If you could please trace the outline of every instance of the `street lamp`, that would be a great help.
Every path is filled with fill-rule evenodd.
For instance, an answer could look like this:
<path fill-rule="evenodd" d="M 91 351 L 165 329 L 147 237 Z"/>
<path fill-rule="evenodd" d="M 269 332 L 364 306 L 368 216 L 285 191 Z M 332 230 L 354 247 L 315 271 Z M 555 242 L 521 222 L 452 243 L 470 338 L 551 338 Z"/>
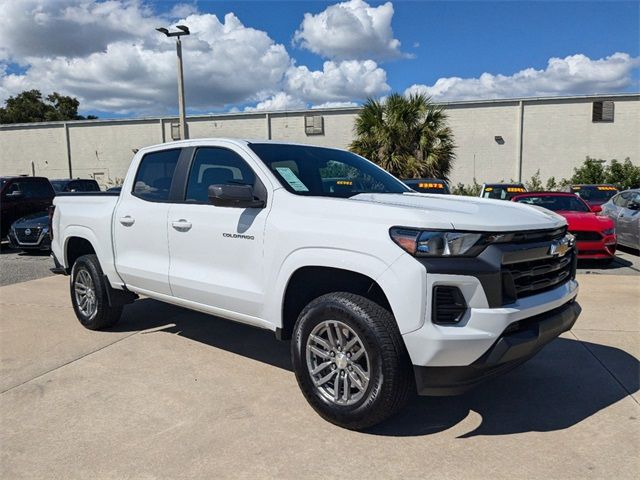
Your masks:
<path fill-rule="evenodd" d="M 179 117 L 180 137 L 183 140 L 188 138 L 188 132 L 186 123 L 184 91 L 184 87 L 183 70 L 181 36 L 190 34 L 189 27 L 182 25 L 177 25 L 176 27 L 179 31 L 170 32 L 167 28 L 156 28 L 156 30 L 164 34 L 168 37 L 176 37 L 176 43 L 178 74 L 178 95 Z"/>

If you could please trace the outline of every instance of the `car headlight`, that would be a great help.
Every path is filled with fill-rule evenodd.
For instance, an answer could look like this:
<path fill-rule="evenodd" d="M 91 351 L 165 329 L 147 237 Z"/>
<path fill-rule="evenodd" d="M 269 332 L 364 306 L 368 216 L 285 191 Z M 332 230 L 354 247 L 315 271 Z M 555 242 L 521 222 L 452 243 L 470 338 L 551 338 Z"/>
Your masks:
<path fill-rule="evenodd" d="M 615 228 L 612 228 L 602 231 L 602 234 L 605 235 L 611 235 L 615 234 Z"/>
<path fill-rule="evenodd" d="M 418 230 L 398 227 L 390 228 L 390 235 L 393 241 L 407 252 L 414 256 L 423 257 L 466 256 L 474 256 L 480 253 L 493 240 L 496 235 L 471 232 Z"/>

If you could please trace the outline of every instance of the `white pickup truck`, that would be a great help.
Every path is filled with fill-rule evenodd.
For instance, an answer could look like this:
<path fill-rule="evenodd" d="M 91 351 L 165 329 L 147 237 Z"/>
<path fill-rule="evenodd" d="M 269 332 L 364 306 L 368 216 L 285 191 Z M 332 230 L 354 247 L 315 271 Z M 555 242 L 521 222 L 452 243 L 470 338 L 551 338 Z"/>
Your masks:
<path fill-rule="evenodd" d="M 312 407 L 325 419 L 350 429 L 363 429 L 382 421 L 399 410 L 413 391 L 425 395 L 453 395 L 525 361 L 558 335 L 570 329 L 578 317 L 574 243 L 563 218 L 547 210 L 505 201 L 416 193 L 387 172 L 362 157 L 343 150 L 264 141 L 202 139 L 163 144 L 139 150 L 134 157 L 120 193 L 57 195 L 50 216 L 55 271 L 69 275 L 71 299 L 78 320 L 89 329 L 105 329 L 117 323 L 125 304 L 143 296 L 274 331 L 279 339 L 291 339 L 292 364 L 301 390 Z"/>

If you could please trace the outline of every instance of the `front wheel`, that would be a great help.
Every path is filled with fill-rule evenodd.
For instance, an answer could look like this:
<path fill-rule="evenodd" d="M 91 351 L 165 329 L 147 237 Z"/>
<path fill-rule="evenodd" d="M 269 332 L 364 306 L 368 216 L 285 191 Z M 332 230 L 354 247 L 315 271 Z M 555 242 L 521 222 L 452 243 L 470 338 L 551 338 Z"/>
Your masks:
<path fill-rule="evenodd" d="M 363 297 L 351 293 L 337 292 L 319 297 L 310 303 L 301 313 L 295 326 L 292 344 L 292 358 L 298 384 L 310 405 L 325 419 L 337 425 L 354 430 L 361 430 L 379 423 L 391 416 L 403 407 L 409 397 L 413 384 L 408 354 L 392 314 L 377 304 Z"/>
<path fill-rule="evenodd" d="M 73 308 L 78 319 L 83 326 L 91 330 L 101 330 L 115 325 L 121 316 L 123 306 L 110 306 L 107 292 L 107 284 L 96 255 L 91 254 L 79 257 L 73 265 L 71 275 L 70 290 Z"/>

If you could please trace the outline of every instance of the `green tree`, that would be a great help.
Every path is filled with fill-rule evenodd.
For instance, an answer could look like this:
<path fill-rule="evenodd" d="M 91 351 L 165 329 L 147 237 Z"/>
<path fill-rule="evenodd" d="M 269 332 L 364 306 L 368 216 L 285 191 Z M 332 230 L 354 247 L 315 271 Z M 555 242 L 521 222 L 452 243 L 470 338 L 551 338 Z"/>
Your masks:
<path fill-rule="evenodd" d="M 65 96 L 55 92 L 43 99 L 42 93 L 38 90 L 29 90 L 7 99 L 4 107 L 0 107 L 0 124 L 41 122 L 46 121 L 79 120 L 84 119 L 95 119 L 96 117 L 91 115 L 86 117 L 78 115 L 79 101 L 75 98 L 69 96 Z"/>
<path fill-rule="evenodd" d="M 433 177 L 448 180 L 455 157 L 455 146 L 451 129 L 447 126 L 447 117 L 442 108 L 433 104 L 428 97 L 419 94 L 406 97 L 400 94 L 393 93 L 384 102 L 372 99 L 368 99 L 355 121 L 356 138 L 350 145 L 350 150 L 371 160 L 398 177 L 405 178 Z"/>
<path fill-rule="evenodd" d="M 582 166 L 574 169 L 574 174 L 570 179 L 570 183 L 575 184 L 591 184 L 606 183 L 606 169 L 603 160 L 597 160 L 588 156 L 587 156 Z"/>
<path fill-rule="evenodd" d="M 462 195 L 478 197 L 480 194 L 482 187 L 474 177 L 472 185 L 467 186 L 462 183 L 458 183 L 457 185 L 452 188 L 452 194 L 457 195 Z"/>
<path fill-rule="evenodd" d="M 628 156 L 622 163 L 613 158 L 606 169 L 606 183 L 614 184 L 623 189 L 635 188 L 640 187 L 640 166 L 633 165 Z"/>

